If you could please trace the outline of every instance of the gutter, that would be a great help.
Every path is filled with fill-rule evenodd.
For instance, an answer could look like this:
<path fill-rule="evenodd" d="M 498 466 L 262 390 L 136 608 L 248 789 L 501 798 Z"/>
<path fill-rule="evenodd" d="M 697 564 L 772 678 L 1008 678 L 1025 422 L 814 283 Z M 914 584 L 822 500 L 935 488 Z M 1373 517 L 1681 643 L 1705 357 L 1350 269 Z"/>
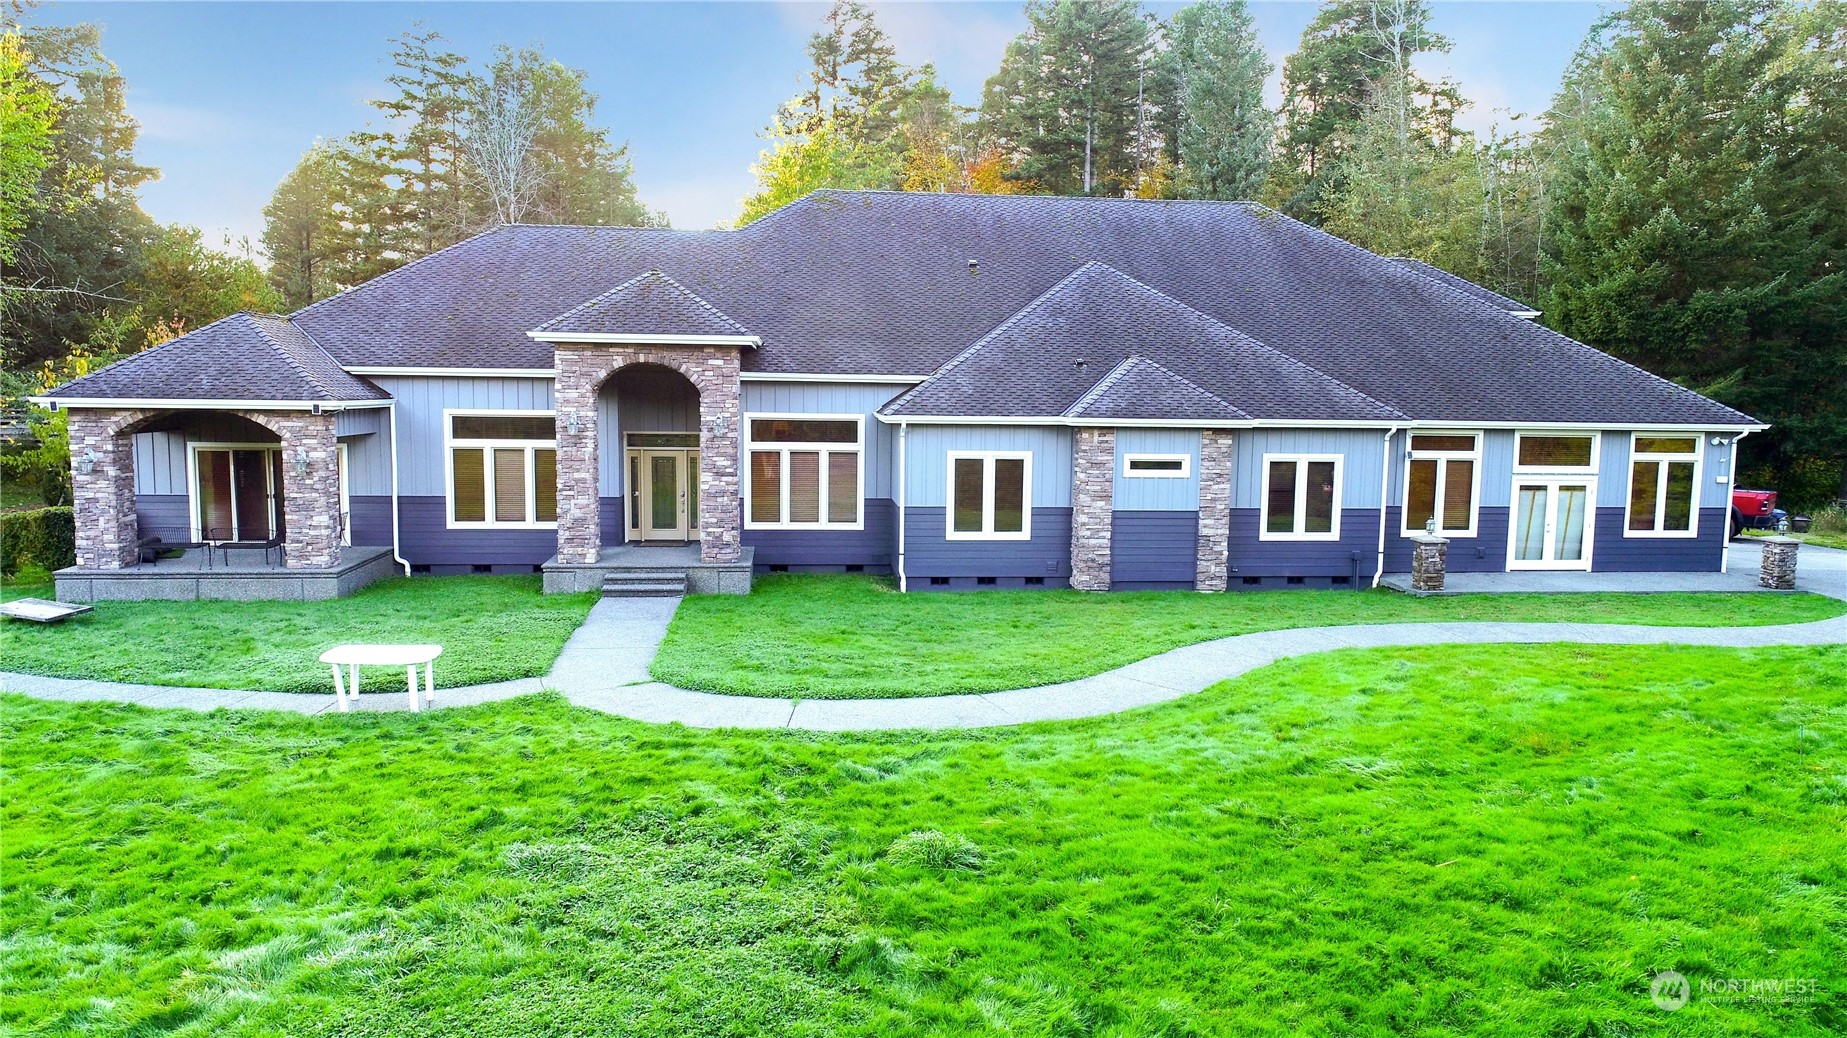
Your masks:
<path fill-rule="evenodd" d="M 1382 444 L 1382 469 L 1380 519 L 1378 538 L 1376 569 L 1371 582 L 1371 588 L 1376 589 L 1380 586 L 1385 565 L 1386 532 L 1392 450 L 1392 439 L 1400 430 L 1397 426 L 1386 431 Z"/>
<path fill-rule="evenodd" d="M 905 569 L 905 544 L 907 469 L 907 445 L 908 423 L 900 422 L 898 441 L 898 501 L 897 505 L 899 512 L 897 519 L 898 533 L 896 563 L 896 573 L 901 594 L 907 590 L 907 581 Z"/>
<path fill-rule="evenodd" d="M 1750 434 L 1750 430 L 1742 431 L 1730 441 L 1730 456 L 1728 470 L 1728 492 L 1725 504 L 1726 515 L 1723 519 L 1725 534 L 1721 539 L 1721 564 L 1720 573 L 1728 573 L 1731 515 L 1737 480 L 1738 442 Z"/>
<path fill-rule="evenodd" d="M 411 564 L 401 555 L 400 538 L 400 510 L 399 465 L 398 455 L 400 447 L 396 417 L 395 398 L 388 407 L 389 426 L 391 438 L 391 509 L 392 531 L 392 558 L 402 568 L 404 576 L 411 576 Z"/>

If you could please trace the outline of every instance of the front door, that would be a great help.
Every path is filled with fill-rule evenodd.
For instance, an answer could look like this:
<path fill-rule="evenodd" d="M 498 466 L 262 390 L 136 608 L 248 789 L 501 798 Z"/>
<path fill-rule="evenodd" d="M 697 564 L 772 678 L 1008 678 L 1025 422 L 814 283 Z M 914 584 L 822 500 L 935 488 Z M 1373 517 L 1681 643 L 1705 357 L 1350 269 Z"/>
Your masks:
<path fill-rule="evenodd" d="M 630 449 L 628 471 L 631 539 L 645 541 L 689 541 L 698 527 L 698 451 L 674 449 Z"/>
<path fill-rule="evenodd" d="M 1584 480 L 1566 481 L 1516 479 L 1514 490 L 1513 524 L 1509 569 L 1589 570 L 1590 566 L 1590 504 L 1594 491 L 1594 482 Z"/>

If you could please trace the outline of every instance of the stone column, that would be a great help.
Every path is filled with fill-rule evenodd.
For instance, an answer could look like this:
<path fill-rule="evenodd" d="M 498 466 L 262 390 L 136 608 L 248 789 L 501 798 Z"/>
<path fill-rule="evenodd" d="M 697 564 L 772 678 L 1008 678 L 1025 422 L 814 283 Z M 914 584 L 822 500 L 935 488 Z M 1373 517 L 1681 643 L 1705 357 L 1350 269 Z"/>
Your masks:
<path fill-rule="evenodd" d="M 708 563 L 735 563 L 742 556 L 741 531 L 742 514 L 739 463 L 741 411 L 741 389 L 738 352 L 734 349 L 718 350 L 708 347 L 700 359 L 703 377 L 694 379 L 700 393 L 701 450 L 700 455 L 699 504 L 701 560 Z"/>
<path fill-rule="evenodd" d="M 557 460 L 557 510 L 556 533 L 558 562 L 566 564 L 593 564 L 598 561 L 601 545 L 598 431 L 596 400 L 599 384 L 612 369 L 608 350 L 559 347 L 554 350 Z"/>
<path fill-rule="evenodd" d="M 1071 587 L 1076 590 L 1107 591 L 1111 585 L 1111 547 L 1113 512 L 1113 483 L 1116 460 L 1114 428 L 1080 428 L 1075 430 L 1073 455 L 1071 551 Z"/>
<path fill-rule="evenodd" d="M 1195 588 L 1203 592 L 1223 592 L 1228 586 L 1228 561 L 1232 468 L 1233 432 L 1226 430 L 1204 430 L 1202 434 L 1198 479 L 1198 527 Z"/>
<path fill-rule="evenodd" d="M 1447 539 L 1428 533 L 1413 536 L 1412 587 L 1416 592 L 1435 592 L 1444 590 L 1446 573 Z"/>
<path fill-rule="evenodd" d="M 1785 535 L 1763 539 L 1759 581 L 1762 587 L 1779 590 L 1794 590 L 1800 541 Z"/>
<path fill-rule="evenodd" d="M 114 410 L 72 409 L 68 413 L 72 475 L 76 566 L 110 570 L 134 567 L 138 562 L 138 529 L 132 437 L 116 432 L 144 416 L 141 412 Z M 81 470 L 86 464 L 91 470 L 86 474 Z"/>
<path fill-rule="evenodd" d="M 286 536 L 283 549 L 285 567 L 291 569 L 332 568 L 340 562 L 340 496 L 335 418 L 332 414 L 315 415 L 303 412 L 272 412 L 243 415 L 277 432 L 282 452 L 283 488 L 283 519 Z M 307 460 L 306 471 L 298 474 L 300 459 L 305 452 Z"/>

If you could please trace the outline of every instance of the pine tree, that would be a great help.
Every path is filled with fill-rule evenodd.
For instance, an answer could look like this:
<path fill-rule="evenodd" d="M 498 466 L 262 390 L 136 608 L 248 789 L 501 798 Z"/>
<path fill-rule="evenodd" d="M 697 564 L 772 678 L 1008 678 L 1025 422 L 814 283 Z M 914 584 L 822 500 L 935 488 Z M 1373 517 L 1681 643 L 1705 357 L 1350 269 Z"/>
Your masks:
<path fill-rule="evenodd" d="M 385 80 L 398 89 L 396 96 L 371 101 L 372 106 L 390 117 L 394 129 L 381 132 L 380 141 L 388 148 L 397 184 L 406 197 L 401 213 L 407 223 L 406 248 L 421 256 L 467 237 L 469 221 L 461 167 L 461 130 L 468 82 L 464 56 L 439 48 L 445 41 L 441 34 L 418 23 L 397 38 L 391 57 L 396 71 Z"/>
<path fill-rule="evenodd" d="M 900 109 L 910 90 L 913 73 L 898 62 L 894 45 L 878 23 L 872 11 L 855 0 L 836 0 L 824 18 L 825 29 L 812 35 L 807 48 L 811 60 L 808 88 L 783 107 L 778 125 L 805 134 L 830 121 L 854 146 L 899 147 Z"/>
<path fill-rule="evenodd" d="M 1263 104 L 1263 85 L 1272 68 L 1257 40 L 1245 0 L 1203 0 L 1176 12 L 1167 30 L 1168 48 L 1162 53 L 1161 68 L 1166 87 L 1161 122 L 1170 160 L 1179 167 L 1178 190 L 1183 197 L 1214 199 L 1256 199 L 1268 173 L 1275 117 Z"/>
<path fill-rule="evenodd" d="M 288 308 L 295 309 L 331 295 L 344 287 L 332 277 L 341 247 L 342 230 L 334 209 L 339 183 L 339 162 L 335 149 L 318 141 L 279 185 L 263 210 L 266 222 L 262 242 L 269 260 L 269 276 Z"/>

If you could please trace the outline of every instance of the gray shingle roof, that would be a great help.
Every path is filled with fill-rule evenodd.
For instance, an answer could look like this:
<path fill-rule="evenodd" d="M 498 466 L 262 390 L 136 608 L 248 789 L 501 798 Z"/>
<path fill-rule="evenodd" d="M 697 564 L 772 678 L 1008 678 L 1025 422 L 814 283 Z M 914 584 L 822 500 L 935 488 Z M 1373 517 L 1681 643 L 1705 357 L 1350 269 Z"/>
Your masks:
<path fill-rule="evenodd" d="M 1164 419 L 1215 422 L 1248 419 L 1249 415 L 1146 358 L 1131 355 L 1081 397 L 1066 413 L 1065 417 L 1095 419 Z"/>
<path fill-rule="evenodd" d="M 634 334 L 638 335 L 746 337 L 751 334 L 744 327 L 657 269 L 638 276 L 536 328 L 536 335 L 605 334 Z"/>
<path fill-rule="evenodd" d="M 1403 420 L 1400 413 L 1101 263 L 1089 261 L 1011 317 L 930 378 L 883 408 L 893 416 L 1062 416 L 1132 355 L 1144 359 L 1243 416 L 1262 418 L 1311 418 L 1360 421 Z M 1134 371 L 1136 378 L 1114 402 L 1125 407 L 1150 405 L 1162 379 L 1155 370 Z M 1185 393 L 1188 407 L 1208 407 L 1200 397 Z"/>
<path fill-rule="evenodd" d="M 1539 313 L 1535 308 L 1470 281 L 1443 269 L 1414 258 L 1398 256 L 1389 259 L 1409 270 L 1422 274 L 1461 293 L 1486 302 L 1502 310 L 1521 316 L 1533 315 Z"/>
<path fill-rule="evenodd" d="M 289 402 L 351 402 L 387 399 L 389 395 L 365 380 L 346 372 L 328 353 L 285 317 L 240 311 L 66 384 L 47 395 L 62 399 L 125 399 L 234 400 Z"/>

